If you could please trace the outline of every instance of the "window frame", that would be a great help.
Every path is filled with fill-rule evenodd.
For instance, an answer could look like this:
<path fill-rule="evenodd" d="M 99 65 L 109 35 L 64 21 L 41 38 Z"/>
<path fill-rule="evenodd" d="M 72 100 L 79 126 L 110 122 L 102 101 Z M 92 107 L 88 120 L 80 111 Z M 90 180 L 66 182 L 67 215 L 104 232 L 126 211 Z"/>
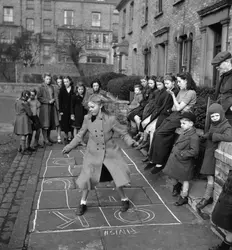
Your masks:
<path fill-rule="evenodd" d="M 128 34 L 132 34 L 133 30 L 133 26 L 134 16 L 134 2 L 133 0 L 130 4 L 130 10 L 129 25 L 129 30 Z"/>
<path fill-rule="evenodd" d="M 126 34 L 126 16 L 127 12 L 125 7 L 123 11 L 122 26 L 122 38 L 124 38 Z"/>
<path fill-rule="evenodd" d="M 43 33 L 46 34 L 51 34 L 52 32 L 52 20 L 50 19 L 44 19 L 43 22 Z M 46 20 L 47 21 L 50 21 L 50 26 L 45 25 Z M 50 29 L 48 29 L 46 28 L 45 30 L 45 27 L 50 27 Z"/>
<path fill-rule="evenodd" d="M 12 6 L 3 6 L 3 22 L 6 23 L 14 23 L 14 7 Z M 4 18 L 9 17 L 7 18 L 11 17 L 11 15 L 7 15 L 7 17 L 5 11 L 7 9 L 12 10 L 12 21 L 7 20 Z"/>
<path fill-rule="evenodd" d="M 52 1 L 50 0 L 44 0 L 43 3 L 43 10 L 50 11 L 52 10 Z"/>
<path fill-rule="evenodd" d="M 34 0 L 26 0 L 26 9 L 29 10 L 33 10 L 34 8 Z M 29 3 L 30 3 L 30 4 L 29 5 Z"/>
<path fill-rule="evenodd" d="M 73 26 L 74 24 L 74 11 L 69 9 L 65 10 L 64 9 L 64 25 L 67 26 Z M 68 17 L 68 15 L 66 16 L 65 14 L 67 14 L 70 12 L 72 14 L 71 17 Z M 66 21 L 71 20 L 71 24 L 70 24 Z"/>
<path fill-rule="evenodd" d="M 87 63 L 104 64 L 106 64 L 106 57 L 100 56 L 93 56 L 89 55 L 91 56 L 87 56 Z M 93 59 L 99 59 L 100 61 L 101 62 L 97 62 L 95 61 L 94 63 Z"/>
<path fill-rule="evenodd" d="M 26 30 L 30 32 L 34 32 L 34 24 L 35 26 L 34 18 L 26 18 Z M 33 29 L 28 29 L 28 21 L 31 20 L 33 21 Z"/>
<path fill-rule="evenodd" d="M 102 17 L 101 12 L 93 11 L 91 13 L 91 26 L 94 27 L 101 27 L 101 23 Z M 99 15 L 99 17 L 96 23 L 94 21 L 93 15 L 94 16 L 95 15 Z M 96 24 L 97 23 L 97 25 L 93 25 Z"/>
<path fill-rule="evenodd" d="M 43 57 L 46 58 L 50 58 L 51 56 L 51 45 L 49 44 L 44 44 L 43 47 Z M 48 54 L 44 53 L 46 52 L 45 48 L 48 47 L 49 47 Z"/>

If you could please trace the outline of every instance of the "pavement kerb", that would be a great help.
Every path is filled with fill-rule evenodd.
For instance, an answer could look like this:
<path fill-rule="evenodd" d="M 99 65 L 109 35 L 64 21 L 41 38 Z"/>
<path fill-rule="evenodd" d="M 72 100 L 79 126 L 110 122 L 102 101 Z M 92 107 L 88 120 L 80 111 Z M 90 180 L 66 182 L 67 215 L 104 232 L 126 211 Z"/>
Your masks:
<path fill-rule="evenodd" d="M 14 250 L 23 249 L 24 243 L 26 237 L 28 226 L 29 220 L 31 213 L 33 203 L 39 177 L 40 167 L 41 169 L 44 153 L 46 149 L 39 149 L 36 153 L 34 159 L 34 163 L 32 167 L 30 176 L 29 177 L 24 195 L 24 198 L 20 207 L 13 229 L 9 244 L 8 245 L 8 250 Z"/>

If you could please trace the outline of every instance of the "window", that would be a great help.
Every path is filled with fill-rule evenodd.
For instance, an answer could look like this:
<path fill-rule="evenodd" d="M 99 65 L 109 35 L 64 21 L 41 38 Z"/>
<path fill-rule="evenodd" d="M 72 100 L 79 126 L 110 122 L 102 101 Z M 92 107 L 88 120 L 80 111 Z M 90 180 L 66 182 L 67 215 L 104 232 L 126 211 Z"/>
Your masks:
<path fill-rule="evenodd" d="M 96 12 L 92 12 L 92 26 L 96 27 L 100 27 L 101 25 L 101 13 Z"/>
<path fill-rule="evenodd" d="M 44 48 L 43 53 L 44 57 L 50 57 L 50 52 L 51 46 L 49 45 L 44 45 Z"/>
<path fill-rule="evenodd" d="M 3 21 L 6 22 L 13 22 L 13 7 L 3 7 L 3 13 L 4 11 L 3 16 Z"/>
<path fill-rule="evenodd" d="M 124 9 L 123 12 L 122 29 L 122 37 L 125 37 L 126 29 L 126 9 Z"/>
<path fill-rule="evenodd" d="M 186 35 L 181 36 L 178 40 L 178 45 L 179 63 L 179 72 L 183 72 L 187 71 L 190 72 L 191 70 L 192 49 L 192 32 L 191 34 L 190 32 L 189 37 Z"/>
<path fill-rule="evenodd" d="M 106 58 L 104 57 L 92 56 L 88 56 L 87 58 L 87 62 L 90 63 L 98 63 L 105 64 L 106 62 Z"/>
<path fill-rule="evenodd" d="M 43 32 L 48 34 L 51 33 L 52 33 L 51 24 L 51 20 L 49 19 L 44 19 L 43 24 Z"/>
<path fill-rule="evenodd" d="M 34 0 L 27 0 L 26 3 L 26 9 L 34 9 Z"/>
<path fill-rule="evenodd" d="M 91 48 L 92 46 L 92 37 L 91 39 L 92 35 L 91 33 L 87 33 L 86 36 L 86 41 L 87 45 L 86 43 L 87 47 L 87 48 Z"/>
<path fill-rule="evenodd" d="M 29 31 L 34 31 L 34 19 L 30 18 L 27 18 L 26 21 L 26 29 Z"/>
<path fill-rule="evenodd" d="M 104 48 L 108 48 L 109 46 L 110 41 L 109 40 L 109 34 L 103 34 L 103 46 Z"/>
<path fill-rule="evenodd" d="M 51 0 L 44 0 L 44 10 L 51 10 L 52 9 L 51 6 Z"/>
<path fill-rule="evenodd" d="M 92 44 L 94 48 L 101 48 L 101 34 L 93 34 L 93 37 Z"/>
<path fill-rule="evenodd" d="M 150 48 L 146 48 L 144 51 L 144 74 L 149 76 L 150 75 L 150 71 L 151 55 L 151 50 Z"/>
<path fill-rule="evenodd" d="M 74 12 L 71 10 L 65 10 L 64 13 L 64 25 L 73 25 L 74 21 L 73 19 L 74 17 Z"/>
<path fill-rule="evenodd" d="M 130 12 L 129 27 L 129 33 L 131 33 L 133 29 L 133 25 L 134 13 L 134 2 L 131 2 L 130 7 Z"/>
<path fill-rule="evenodd" d="M 148 0 L 145 0 L 145 12 L 144 19 L 145 23 L 148 23 Z"/>
<path fill-rule="evenodd" d="M 160 13 L 163 11 L 163 1 L 162 0 L 158 0 L 158 10 L 157 8 L 159 14 Z"/>

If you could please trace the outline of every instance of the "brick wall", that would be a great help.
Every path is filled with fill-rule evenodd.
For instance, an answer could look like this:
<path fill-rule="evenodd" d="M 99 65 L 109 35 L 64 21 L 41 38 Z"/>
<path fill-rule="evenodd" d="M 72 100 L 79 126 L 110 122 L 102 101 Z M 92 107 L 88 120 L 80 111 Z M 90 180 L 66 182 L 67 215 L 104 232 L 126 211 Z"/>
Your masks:
<path fill-rule="evenodd" d="M 169 32 L 167 32 L 167 60 L 166 68 L 164 73 L 177 73 L 178 69 L 178 51 L 176 38 L 184 34 L 189 35 L 191 32 L 193 36 L 192 45 L 191 73 L 198 84 L 201 80 L 200 72 L 202 67 L 206 67 L 204 83 L 212 84 L 213 73 L 213 69 L 210 63 L 213 56 L 211 52 L 205 55 L 206 61 L 204 65 L 201 65 L 202 46 L 202 35 L 200 29 L 202 25 L 202 20 L 197 12 L 206 7 L 222 1 L 216 0 L 200 0 L 190 1 L 184 0 L 175 2 L 180 2 L 175 5 L 173 0 L 163 0 L 163 12 L 158 15 L 157 8 L 158 0 L 148 0 L 148 20 L 147 24 L 143 26 L 144 22 L 144 6 L 143 1 L 134 1 L 134 15 L 132 33 L 128 34 L 129 29 L 130 9 L 130 0 L 120 11 L 120 16 L 119 43 L 123 40 L 129 40 L 129 46 L 128 55 L 125 61 L 125 74 L 131 74 L 135 73 L 139 75 L 144 75 L 144 57 L 143 52 L 145 48 L 150 48 L 151 50 L 150 75 L 154 74 L 157 75 L 158 68 L 162 62 L 157 61 L 158 55 L 157 46 L 162 38 L 162 36 L 155 36 L 155 33 L 165 27 L 169 27 Z M 124 38 L 122 38 L 122 32 L 123 10 L 126 9 L 126 34 Z M 229 28 L 228 41 L 224 41 L 223 47 L 227 47 L 230 51 L 230 44 L 232 37 L 232 28 L 230 25 Z M 214 39 L 208 36 L 207 41 L 213 40 Z M 227 16 L 231 18 L 231 13 Z M 219 24 L 222 20 L 218 20 Z M 214 15 L 212 14 L 212 20 Z M 138 50 L 135 52 L 135 48 Z"/>

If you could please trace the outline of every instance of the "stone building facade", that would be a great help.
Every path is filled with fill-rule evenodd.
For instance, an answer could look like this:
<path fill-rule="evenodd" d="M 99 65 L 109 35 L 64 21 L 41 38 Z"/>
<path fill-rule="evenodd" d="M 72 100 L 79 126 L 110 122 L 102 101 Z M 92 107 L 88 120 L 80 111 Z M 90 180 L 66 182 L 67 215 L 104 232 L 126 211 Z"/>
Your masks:
<path fill-rule="evenodd" d="M 71 60 L 67 57 L 59 55 L 56 48 L 57 41 L 61 37 L 65 38 L 66 32 L 78 32 L 86 38 L 85 53 L 81 59 L 81 63 L 94 63 L 113 64 L 113 58 L 112 43 L 117 42 L 119 14 L 115 7 L 120 0 L 2 0 L 0 3 L 0 32 L 4 32 L 4 42 L 10 42 L 20 33 L 23 28 L 33 33 L 40 45 L 40 64 L 46 63 L 65 62 Z"/>
<path fill-rule="evenodd" d="M 117 7 L 119 14 L 119 41 L 118 45 L 114 47 L 115 51 L 115 56 L 114 60 L 116 70 L 127 74 L 148 75 L 163 75 L 167 73 L 176 73 L 186 71 L 191 72 L 196 82 L 201 85 L 214 86 L 219 77 L 215 69 L 211 65 L 212 58 L 220 51 L 227 50 L 231 50 L 232 33 L 231 18 L 232 13 L 230 0 L 197 0 L 193 1 L 181 0 L 121 0 Z"/>

